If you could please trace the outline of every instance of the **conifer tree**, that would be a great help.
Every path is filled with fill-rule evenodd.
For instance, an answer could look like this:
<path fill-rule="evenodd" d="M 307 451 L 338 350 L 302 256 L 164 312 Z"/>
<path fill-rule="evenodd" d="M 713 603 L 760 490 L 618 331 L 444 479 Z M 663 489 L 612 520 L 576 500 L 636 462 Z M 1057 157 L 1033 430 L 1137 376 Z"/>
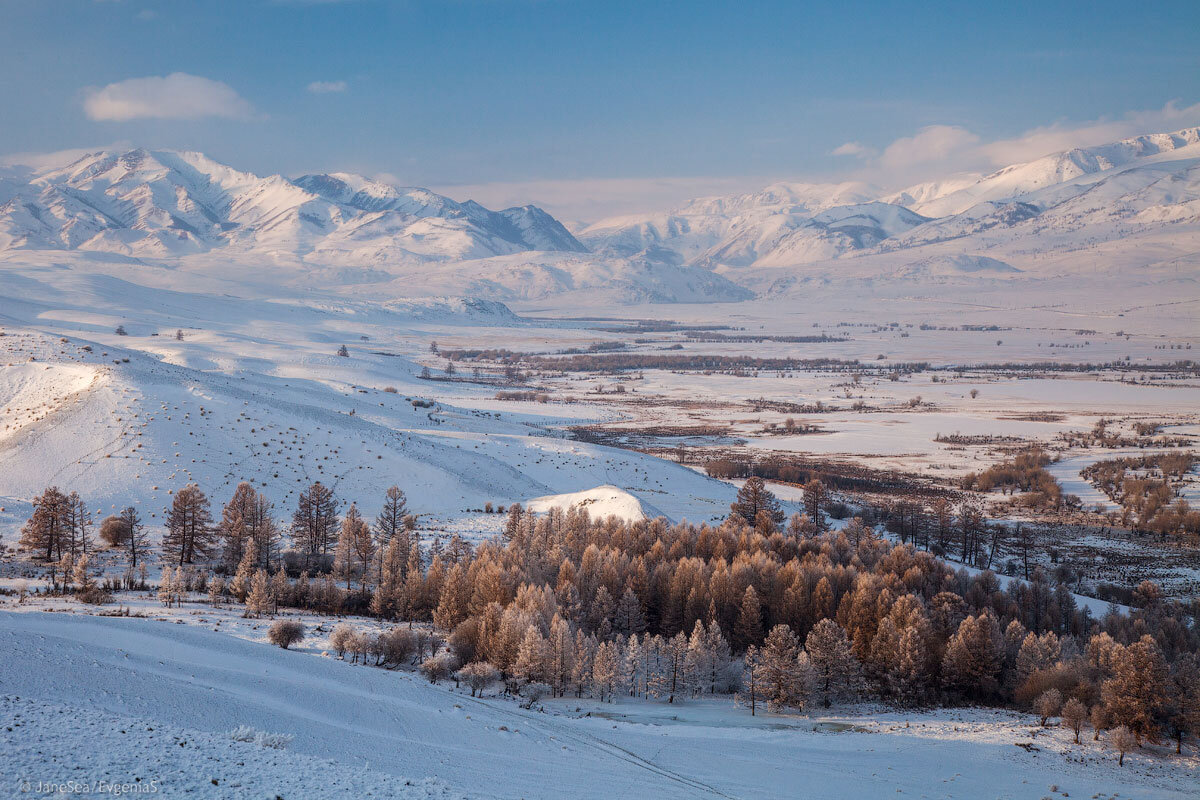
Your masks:
<path fill-rule="evenodd" d="M 1161 650 L 1153 637 L 1144 634 L 1140 639 L 1117 651 L 1113 663 L 1113 675 L 1102 684 L 1101 692 L 1106 713 L 1112 725 L 1127 727 L 1140 742 L 1144 738 L 1155 740 L 1160 716 L 1166 702 L 1167 669 Z"/>
<path fill-rule="evenodd" d="M 853 654 L 844 630 L 836 621 L 828 618 L 818 622 L 809 633 L 805 643 L 805 647 L 813 672 L 813 687 L 820 697 L 824 706 L 828 709 L 834 700 L 850 696 L 857 687 L 859 674 L 859 665 Z"/>
<path fill-rule="evenodd" d="M 252 538 L 246 541 L 242 557 L 234 577 L 229 586 L 231 594 L 239 601 L 244 601 L 250 592 L 252 579 L 258 563 L 257 548 L 256 542 Z"/>
<path fill-rule="evenodd" d="M 260 568 L 254 574 L 246 600 L 247 614 L 257 617 L 270 612 L 271 606 L 271 599 L 270 584 L 266 571 Z"/>
<path fill-rule="evenodd" d="M 196 484 L 190 484 L 175 493 L 167 515 L 166 530 L 162 544 L 163 555 L 178 565 L 191 564 L 212 554 L 216 538 L 212 525 L 212 520 L 208 499 Z"/>
<path fill-rule="evenodd" d="M 762 640 L 763 630 L 761 607 L 757 593 L 753 586 L 748 586 L 743 596 L 735 628 L 735 633 L 740 646 L 747 647 L 752 644 L 757 644 Z"/>
<path fill-rule="evenodd" d="M 785 515 L 773 493 L 768 490 L 762 478 L 755 476 L 748 479 L 738 492 L 735 502 L 731 506 L 731 514 L 736 516 L 753 526 L 757 522 L 760 512 L 765 512 L 771 523 L 778 525 L 784 521 Z"/>
<path fill-rule="evenodd" d="M 332 490 L 326 487 L 318 481 L 301 493 L 292 523 L 292 534 L 298 548 L 309 558 L 327 555 L 335 542 L 335 536 L 339 523 L 337 512 L 338 503 Z"/>

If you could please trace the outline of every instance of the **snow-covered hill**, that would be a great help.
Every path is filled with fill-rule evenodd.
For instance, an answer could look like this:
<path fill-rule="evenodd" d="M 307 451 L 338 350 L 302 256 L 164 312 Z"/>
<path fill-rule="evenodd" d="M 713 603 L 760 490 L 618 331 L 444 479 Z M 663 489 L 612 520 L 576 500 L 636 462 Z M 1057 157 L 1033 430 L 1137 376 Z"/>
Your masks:
<path fill-rule="evenodd" d="M 898 710 L 845 707 L 797 713 L 748 712 L 723 697 L 674 702 L 619 699 L 614 704 L 567 696 L 526 709 L 491 688 L 480 698 L 447 682 L 435 686 L 413 672 L 356 665 L 330 656 L 328 618 L 301 617 L 310 637 L 289 651 L 264 642 L 268 620 L 243 619 L 239 608 L 224 610 L 192 602 L 168 611 L 152 600 L 137 606 L 134 618 L 92 616 L 66 604 L 55 613 L 19 612 L 8 598 L 0 619 L 0 673 L 6 677 L 0 703 L 0 780 L 13 787 L 48 782 L 129 781 L 131 794 L 152 781 L 156 796 L 211 798 L 368 796 L 425 800 L 461 798 L 744 798 L 748 800 L 796 796 L 798 786 L 815 797 L 835 799 L 924 795 L 955 800 L 984 797 L 1130 797 L 1171 800 L 1194 796 L 1195 756 L 1163 758 L 1160 748 L 1135 749 L 1120 767 L 1108 737 L 1075 745 L 1067 726 L 1040 727 L 1031 715 L 992 709 Z M 231 730 L 244 725 L 292 738 L 284 750 L 231 739 Z"/>

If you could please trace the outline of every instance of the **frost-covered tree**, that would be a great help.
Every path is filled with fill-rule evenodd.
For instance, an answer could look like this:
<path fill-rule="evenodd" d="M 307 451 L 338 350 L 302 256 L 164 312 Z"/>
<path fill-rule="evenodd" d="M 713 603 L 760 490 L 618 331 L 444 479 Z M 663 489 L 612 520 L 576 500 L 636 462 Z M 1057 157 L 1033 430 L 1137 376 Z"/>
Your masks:
<path fill-rule="evenodd" d="M 744 648 L 761 641 L 763 633 L 761 606 L 758 595 L 753 586 L 748 586 L 743 595 L 735 627 L 735 635 L 738 645 Z"/>
<path fill-rule="evenodd" d="M 1064 724 L 1073 731 L 1075 745 L 1080 743 L 1079 737 L 1088 715 L 1087 707 L 1079 700 L 1075 698 L 1071 698 L 1062 706 L 1062 719 Z"/>
<path fill-rule="evenodd" d="M 969 696 L 986 697 L 994 695 L 999 686 L 999 677 L 1004 661 L 1004 641 L 996 619 L 989 610 L 977 615 L 969 615 L 959 625 L 957 630 L 949 639 L 943 659 L 942 675 L 947 686 L 961 691 Z"/>
<path fill-rule="evenodd" d="M 1123 760 L 1125 755 L 1138 746 L 1138 737 L 1130 728 L 1124 725 L 1120 725 L 1112 731 L 1111 740 L 1114 747 L 1119 753 L 1119 766 L 1123 766 Z"/>
<path fill-rule="evenodd" d="M 1166 703 L 1167 669 L 1163 654 L 1156 641 L 1150 635 L 1143 635 L 1140 639 L 1118 650 L 1113 657 L 1113 676 L 1102 683 L 1101 692 L 1106 714 L 1113 725 L 1129 728 L 1140 742 L 1143 738 L 1156 739 L 1159 720 Z"/>
<path fill-rule="evenodd" d="M 737 702 L 750 708 L 752 716 L 756 716 L 757 706 L 760 699 L 761 687 L 759 681 L 761 676 L 759 651 L 756 646 L 752 645 L 747 648 L 743 658 L 743 668 L 742 689 L 737 696 Z"/>
<path fill-rule="evenodd" d="M 632 588 L 627 586 L 618 602 L 614 615 L 614 630 L 629 637 L 644 632 L 646 628 L 646 622 L 639 598 Z"/>
<path fill-rule="evenodd" d="M 706 628 L 701 621 L 697 619 L 688 643 L 688 663 L 689 673 L 694 677 L 693 686 L 695 693 L 724 691 L 728 686 L 730 667 L 730 647 L 721 633 L 719 624 L 715 620 Z"/>
<path fill-rule="evenodd" d="M 813 672 L 808 656 L 801 650 L 799 641 L 789 626 L 782 624 L 773 627 L 758 652 L 756 681 L 771 710 L 793 707 L 800 708 L 805 704 L 811 687 Z"/>
<path fill-rule="evenodd" d="M 844 629 L 834 620 L 826 618 L 818 622 L 809 633 L 805 643 L 805 648 L 811 664 L 813 677 L 813 688 L 827 709 L 836 700 L 850 697 L 858 687 L 860 671 L 860 666 L 852 651 Z"/>
<path fill-rule="evenodd" d="M 1062 693 L 1056 688 L 1050 688 L 1037 697 L 1034 703 L 1034 709 L 1040 720 L 1040 726 L 1045 727 L 1049 718 L 1058 714 L 1062 708 Z"/>
<path fill-rule="evenodd" d="M 265 570 L 259 569 L 255 572 L 251 581 L 249 593 L 246 598 L 247 615 L 260 616 L 269 613 L 272 604 L 269 579 Z"/>
<path fill-rule="evenodd" d="M 590 687 L 592 692 L 602 701 L 607 698 L 610 702 L 615 694 L 619 670 L 620 652 L 615 642 L 601 642 L 597 647 L 593 661 Z"/>
<path fill-rule="evenodd" d="M 164 566 L 161 573 L 157 595 L 158 600 L 165 606 L 170 607 L 173 601 L 172 567 L 168 566 Z"/>
<path fill-rule="evenodd" d="M 347 583 L 345 588 L 349 591 L 352 578 L 359 575 L 365 583 L 366 567 L 373 552 L 373 544 L 368 526 L 358 510 L 356 505 L 352 503 L 348 509 L 341 525 L 334 556 L 334 572 Z"/>
<path fill-rule="evenodd" d="M 545 680 L 548 672 L 548 663 L 550 659 L 550 647 L 545 638 L 536 626 L 530 625 L 526 631 L 517 653 L 516 660 L 511 670 L 515 676 L 527 682 L 541 682 Z"/>

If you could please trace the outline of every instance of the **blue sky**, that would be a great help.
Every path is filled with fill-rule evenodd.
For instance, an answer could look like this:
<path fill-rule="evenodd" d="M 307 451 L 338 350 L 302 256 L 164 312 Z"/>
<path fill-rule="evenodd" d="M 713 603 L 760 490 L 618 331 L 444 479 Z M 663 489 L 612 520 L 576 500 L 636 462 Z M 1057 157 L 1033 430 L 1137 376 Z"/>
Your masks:
<path fill-rule="evenodd" d="M 0 153 L 15 153 L 130 143 L 201 150 L 230 164 L 257 172 L 356 171 L 484 198 L 540 201 L 563 213 L 587 216 L 681 196 L 752 186 L 779 178 L 863 178 L 894 185 L 930 172 L 988 168 L 1007 159 L 1127 135 L 1200 123 L 1200 2 L 951 3 L 645 2 L 562 0 L 348 0 L 340 2 L 137 0 L 0 0 Z"/>

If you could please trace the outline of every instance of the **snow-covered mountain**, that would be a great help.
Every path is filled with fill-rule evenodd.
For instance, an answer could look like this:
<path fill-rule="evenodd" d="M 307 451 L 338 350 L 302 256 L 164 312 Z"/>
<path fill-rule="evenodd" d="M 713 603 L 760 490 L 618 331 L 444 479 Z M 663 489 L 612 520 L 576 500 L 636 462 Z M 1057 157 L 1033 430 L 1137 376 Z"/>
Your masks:
<path fill-rule="evenodd" d="M 420 188 L 400 188 L 348 174 L 308 175 L 293 181 L 278 175 L 262 177 L 225 166 L 198 153 L 139 149 L 90 153 L 60 167 L 24 170 L 10 168 L 0 175 L 0 249 L 75 249 L 111 252 L 140 257 L 170 257 L 222 249 L 242 254 L 275 255 L 282 253 L 325 263 L 374 265 L 389 261 L 427 262 L 537 251 L 583 252 L 585 248 L 554 218 L 532 205 L 495 212 L 472 202 L 460 203 Z"/>
<path fill-rule="evenodd" d="M 878 191 L 862 183 L 822 184 L 778 183 L 757 192 L 726 197 L 700 198 L 664 214 L 616 217 L 597 222 L 581 231 L 578 238 L 597 252 L 623 256 L 642 254 L 662 260 L 671 258 L 703 266 L 769 266 L 805 263 L 833 258 L 850 251 L 870 247 L 880 241 L 924 222 L 925 218 L 901 206 L 872 201 Z"/>
<path fill-rule="evenodd" d="M 919 186 L 900 194 L 907 194 L 913 199 L 909 207 L 927 216 L 944 217 L 962 213 L 982 202 L 994 202 L 1017 198 L 1086 176 L 1120 170 L 1124 167 L 1139 167 L 1156 161 L 1165 156 L 1169 160 L 1200 143 L 1200 128 L 1191 128 L 1176 132 L 1139 136 L 1100 146 L 1073 149 L 1048 155 L 1030 162 L 1009 166 L 965 185 L 956 186 L 954 182 L 941 183 L 939 191 L 922 196 Z"/>
<path fill-rule="evenodd" d="M 695 199 L 667 212 L 609 218 L 572 233 L 545 211 L 530 205 L 495 211 L 418 188 L 404 188 L 346 173 L 262 177 L 222 165 L 198 153 L 138 149 L 75 155 L 58 165 L 0 166 L 0 253 L 32 259 L 32 252 L 84 251 L 79 257 L 130 259 L 202 274 L 398 297 L 476 295 L 515 303 L 575 294 L 585 302 L 704 302 L 742 300 L 820 281 L 872 280 L 1023 281 L 1045 274 L 1090 274 L 1194 268 L 1200 247 L 1200 129 L 1194 128 L 1055 153 L 985 175 L 960 174 L 932 179 L 891 194 L 863 183 L 776 183 L 752 193 Z"/>
<path fill-rule="evenodd" d="M 1200 233 L 1200 128 L 1171 133 L 1144 135 L 1096 147 L 1072 149 L 1001 169 L 989 175 L 959 174 L 927 181 L 888 195 L 865 184 L 776 184 L 756 193 L 695 200 L 667 213 L 606 219 L 581 230 L 577 236 L 595 252 L 712 268 L 756 290 L 793 284 L 798 269 L 810 277 L 861 279 L 888 275 L 916 281 L 933 274 L 976 280 L 1022 275 L 1038 259 L 1059 269 L 1103 271 L 1109 266 L 1153 265 L 1167 256 L 1194 260 L 1191 233 Z M 1010 269 L 966 268 L 955 258 L 968 255 L 972 264 L 1006 264 Z M 1133 242 L 1155 239 L 1155 246 L 1138 249 Z M 1040 258 L 1057 251 L 1063 258 Z"/>

